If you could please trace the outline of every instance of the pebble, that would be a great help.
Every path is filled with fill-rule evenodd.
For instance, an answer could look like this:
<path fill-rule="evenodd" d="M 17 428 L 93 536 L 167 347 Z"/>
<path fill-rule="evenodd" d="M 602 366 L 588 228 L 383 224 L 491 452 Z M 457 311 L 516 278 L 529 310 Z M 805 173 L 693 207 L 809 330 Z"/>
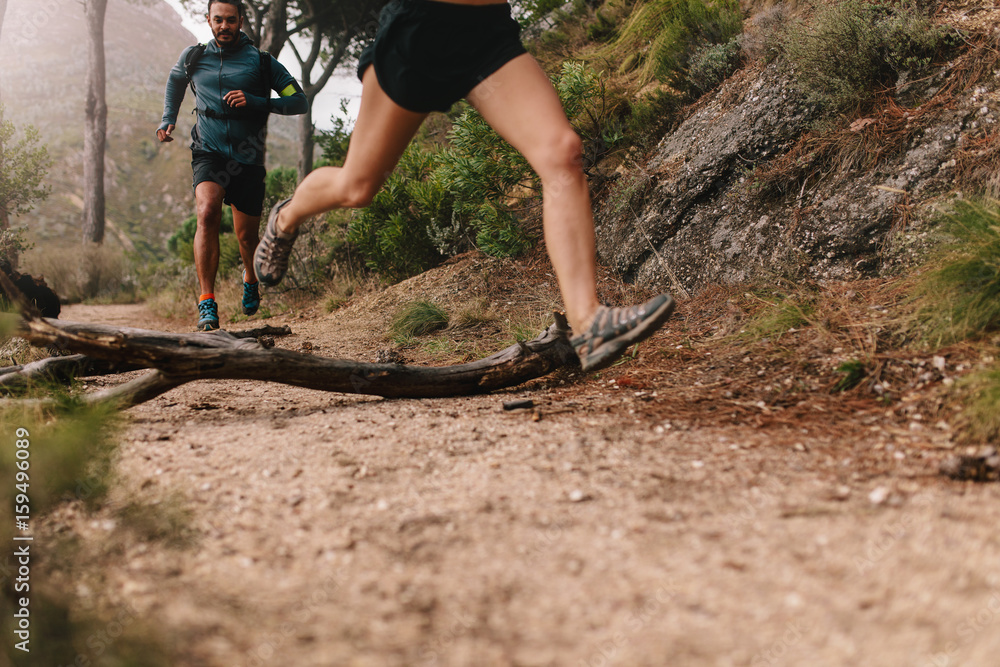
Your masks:
<path fill-rule="evenodd" d="M 880 486 L 871 491 L 868 498 L 871 503 L 875 505 L 881 505 L 889 498 L 889 490 L 885 487 Z"/>

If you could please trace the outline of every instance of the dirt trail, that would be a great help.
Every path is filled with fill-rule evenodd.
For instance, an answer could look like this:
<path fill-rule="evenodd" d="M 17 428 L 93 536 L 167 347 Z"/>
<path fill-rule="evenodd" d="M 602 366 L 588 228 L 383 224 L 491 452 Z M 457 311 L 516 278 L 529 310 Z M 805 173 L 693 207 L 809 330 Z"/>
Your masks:
<path fill-rule="evenodd" d="M 1000 646 L 1000 484 L 953 483 L 935 474 L 941 453 L 923 436 L 854 429 L 870 437 L 744 427 L 678 430 L 664 423 L 672 401 L 664 390 L 636 391 L 591 378 L 497 395 L 441 400 L 393 400 L 337 395 L 253 382 L 195 382 L 131 410 L 122 440 L 119 483 L 97 519 L 66 510 L 50 519 L 53 528 L 79 535 L 79 563 L 100 562 L 103 568 L 74 572 L 78 592 L 130 607 L 162 631 L 183 665 L 257 666 L 410 665 L 650 665 L 997 665 Z M 371 359 L 380 331 L 313 314 L 268 320 L 292 325 L 295 335 L 277 344 L 299 350 L 307 342 L 319 354 Z M 113 510 L 127 502 L 157 503 L 165 510 L 186 509 L 192 543 L 176 546 L 119 533 Z M 68 306 L 62 318 L 160 327 L 141 306 Z M 500 404 L 515 397 L 533 398 L 540 411 L 503 412 Z M 120 548 L 106 547 L 109 532 L 120 536 Z"/>

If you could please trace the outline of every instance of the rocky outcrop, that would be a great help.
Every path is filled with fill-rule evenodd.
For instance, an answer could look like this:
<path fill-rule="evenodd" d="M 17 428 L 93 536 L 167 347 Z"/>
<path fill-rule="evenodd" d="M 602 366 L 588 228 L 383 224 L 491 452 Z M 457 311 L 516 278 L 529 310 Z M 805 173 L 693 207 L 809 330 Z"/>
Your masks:
<path fill-rule="evenodd" d="M 742 282 L 776 274 L 792 278 L 841 279 L 878 275 L 886 266 L 885 240 L 902 212 L 949 185 L 954 165 L 953 154 L 963 134 L 996 120 L 996 108 L 982 102 L 990 96 L 970 91 L 949 107 L 942 104 L 922 131 L 906 132 L 907 139 L 873 168 L 853 171 L 832 166 L 801 181 L 784 183 L 779 194 L 758 192 L 754 168 L 765 167 L 784 156 L 808 130 L 816 113 L 796 91 L 790 76 L 773 64 L 761 72 L 743 72 L 725 84 L 661 142 L 640 168 L 622 176 L 597 208 L 598 253 L 602 262 L 639 285 L 664 287 L 685 294 L 710 284 Z M 914 103 L 928 100 L 938 89 L 927 85 Z"/>

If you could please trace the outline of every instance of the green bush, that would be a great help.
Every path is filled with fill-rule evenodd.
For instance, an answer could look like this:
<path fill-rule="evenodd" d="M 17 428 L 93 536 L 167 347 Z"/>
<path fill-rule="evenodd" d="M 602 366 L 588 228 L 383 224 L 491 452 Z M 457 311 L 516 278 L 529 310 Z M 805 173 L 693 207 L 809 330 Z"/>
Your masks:
<path fill-rule="evenodd" d="M 877 92 L 892 89 L 901 71 L 926 69 L 934 56 L 947 42 L 947 32 L 935 24 L 912 3 L 898 4 L 860 0 L 846 0 L 837 4 L 821 6 L 810 23 L 800 21 L 790 25 L 782 41 L 782 47 L 795 72 L 799 85 L 811 100 L 821 104 L 832 112 L 843 112 L 870 103 Z"/>
<path fill-rule="evenodd" d="M 350 138 L 350 133 L 347 129 L 345 119 L 349 114 L 347 107 L 348 100 L 342 99 L 339 106 L 339 114 L 331 115 L 332 129 L 319 131 L 315 139 L 316 144 L 322 151 L 322 158 L 316 163 L 314 167 L 329 166 L 342 166 L 348 150 Z"/>
<path fill-rule="evenodd" d="M 348 241 L 356 245 L 369 267 L 394 279 L 401 279 L 424 271 L 444 258 L 435 247 L 427 231 L 436 216 L 451 219 L 450 196 L 439 182 L 431 178 L 434 165 L 435 153 L 412 143 L 404 153 L 397 167 L 368 207 L 355 215 L 348 228 Z"/>
<path fill-rule="evenodd" d="M 707 45 L 696 50 L 691 56 L 688 80 L 690 88 L 699 93 L 704 93 L 715 88 L 739 68 L 742 58 L 742 49 L 738 39 L 733 39 L 723 44 L 715 44 Z"/>
<path fill-rule="evenodd" d="M 617 62 L 623 62 L 634 54 L 639 56 L 639 80 L 646 83 L 655 79 L 682 89 L 686 84 L 685 74 L 690 56 L 698 48 L 707 44 L 725 44 L 742 31 L 742 18 L 738 0 L 720 0 L 714 3 L 702 0 L 649 0 L 636 6 L 615 40 L 601 54 Z"/>

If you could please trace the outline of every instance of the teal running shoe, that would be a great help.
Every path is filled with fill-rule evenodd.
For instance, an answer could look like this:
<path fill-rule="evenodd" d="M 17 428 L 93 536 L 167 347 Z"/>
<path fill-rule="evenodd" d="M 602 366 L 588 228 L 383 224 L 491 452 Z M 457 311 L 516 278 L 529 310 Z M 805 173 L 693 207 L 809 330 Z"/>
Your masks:
<path fill-rule="evenodd" d="M 199 312 L 199 319 L 196 326 L 196 331 L 209 331 L 219 329 L 218 307 L 214 299 L 209 298 L 199 302 L 198 306 Z"/>
<path fill-rule="evenodd" d="M 260 303 L 259 282 L 249 283 L 245 281 L 246 272 L 244 269 L 243 274 L 243 284 L 242 311 L 245 315 L 250 316 L 254 315 L 259 309 Z"/>

